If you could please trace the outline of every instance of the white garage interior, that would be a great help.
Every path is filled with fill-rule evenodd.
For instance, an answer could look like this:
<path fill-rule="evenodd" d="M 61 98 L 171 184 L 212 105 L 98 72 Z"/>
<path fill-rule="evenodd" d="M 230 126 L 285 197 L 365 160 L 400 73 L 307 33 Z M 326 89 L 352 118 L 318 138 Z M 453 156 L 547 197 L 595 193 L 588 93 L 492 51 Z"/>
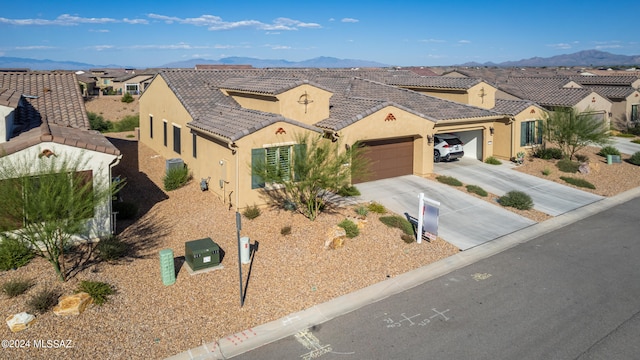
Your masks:
<path fill-rule="evenodd" d="M 464 157 L 482 160 L 483 148 L 482 150 L 483 142 L 483 132 L 480 128 L 479 130 L 475 130 L 456 132 L 455 134 L 460 138 L 464 145 Z"/>

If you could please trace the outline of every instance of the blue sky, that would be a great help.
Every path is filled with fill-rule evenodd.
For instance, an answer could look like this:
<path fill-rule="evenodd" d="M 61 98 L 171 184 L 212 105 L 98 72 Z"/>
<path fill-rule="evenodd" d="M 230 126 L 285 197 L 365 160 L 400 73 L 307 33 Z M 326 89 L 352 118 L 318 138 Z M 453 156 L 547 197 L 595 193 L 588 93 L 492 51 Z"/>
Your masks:
<path fill-rule="evenodd" d="M 114 64 L 139 67 L 153 67 L 176 61 L 200 58 L 216 60 L 224 57 L 235 56 L 300 61 L 322 56 L 376 61 L 384 64 L 402 66 L 419 65 L 430 66 L 459 64 L 472 61 L 483 63 L 488 61 L 499 62 L 572 53 L 583 50 L 595 49 L 626 55 L 640 55 L 640 37 L 638 33 L 638 7 L 636 2 L 623 0 L 614 2 L 590 1 L 540 0 L 536 2 L 504 1 L 390 1 L 384 0 L 251 1 L 151 1 L 141 0 L 114 2 L 32 0 L 26 3 L 15 1 L 3 4 L 0 16 L 0 56 L 7 56 L 82 62 L 99 65 Z"/>

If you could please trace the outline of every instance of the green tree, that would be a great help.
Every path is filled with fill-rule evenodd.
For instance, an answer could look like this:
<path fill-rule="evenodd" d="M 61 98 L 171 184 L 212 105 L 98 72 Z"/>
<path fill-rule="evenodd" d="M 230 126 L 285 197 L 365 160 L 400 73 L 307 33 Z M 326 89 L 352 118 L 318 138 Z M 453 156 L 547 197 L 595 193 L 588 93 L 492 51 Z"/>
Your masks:
<path fill-rule="evenodd" d="M 252 163 L 252 173 L 266 183 L 271 184 L 282 184 L 282 189 L 270 189 L 266 191 L 267 195 L 284 206 L 287 202 L 293 202 L 297 210 L 311 220 L 315 220 L 324 207 L 325 203 L 324 197 L 328 192 L 337 193 L 342 187 L 350 185 L 352 178 L 363 178 L 368 175 L 369 161 L 363 156 L 366 149 L 357 143 L 352 146 L 342 146 L 339 141 L 333 141 L 320 137 L 304 135 L 297 138 L 298 145 L 294 146 L 292 166 L 283 167 L 276 163 L 261 159 Z"/>
<path fill-rule="evenodd" d="M 593 144 L 602 146 L 609 142 L 609 130 L 606 123 L 588 109 L 582 112 L 579 112 L 572 108 L 557 108 L 551 112 L 546 120 L 544 127 L 544 136 L 547 141 L 558 146 L 562 151 L 564 157 L 568 157 L 571 160 L 578 151 L 586 146 Z"/>
<path fill-rule="evenodd" d="M 104 206 L 123 184 L 114 184 L 108 180 L 93 176 L 93 172 L 89 170 L 83 156 L 73 157 L 62 154 L 51 154 L 34 159 L 18 158 L 7 156 L 0 157 L 0 218 L 0 233 L 19 239 L 29 244 L 37 256 L 41 256 L 52 264 L 61 281 L 66 281 L 68 275 L 65 266 L 65 255 L 69 250 L 74 237 L 88 234 L 89 230 L 87 222 L 98 212 L 105 212 Z"/>

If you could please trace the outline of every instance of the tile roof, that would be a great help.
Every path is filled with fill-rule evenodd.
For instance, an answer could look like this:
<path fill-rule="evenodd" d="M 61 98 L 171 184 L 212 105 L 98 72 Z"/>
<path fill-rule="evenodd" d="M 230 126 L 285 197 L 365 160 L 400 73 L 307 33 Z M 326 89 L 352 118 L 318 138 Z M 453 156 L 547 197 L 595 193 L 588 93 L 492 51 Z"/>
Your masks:
<path fill-rule="evenodd" d="M 580 84 L 585 85 L 604 85 L 627 86 L 632 86 L 633 83 L 639 79 L 639 77 L 630 75 L 608 76 L 595 76 L 578 75 L 574 76 L 570 76 L 570 79 Z"/>
<path fill-rule="evenodd" d="M 536 104 L 530 101 L 526 100 L 516 100 L 496 99 L 494 108 L 492 110 L 498 113 L 508 115 L 514 116 L 518 114 L 523 111 L 530 106 L 537 106 Z"/>
<path fill-rule="evenodd" d="M 285 121 L 316 130 L 320 127 L 336 131 L 388 105 L 399 107 L 433 122 L 461 119 L 478 119 L 496 117 L 501 115 L 492 111 L 437 98 L 409 90 L 384 84 L 399 74 L 404 77 L 408 72 L 362 70 L 358 71 L 326 69 L 238 69 L 233 70 L 167 70 L 160 73 L 176 96 L 194 119 L 188 126 L 203 130 L 233 141 L 275 121 Z M 268 94 L 276 94 L 304 83 L 308 83 L 333 92 L 330 102 L 330 117 L 310 127 L 301 123 L 280 116 L 242 108 L 230 97 L 223 95 L 220 88 L 233 89 Z M 367 78 L 353 77 L 354 74 L 367 76 Z M 381 82 L 371 80 L 380 78 Z"/>
<path fill-rule="evenodd" d="M 465 77 L 450 77 L 432 76 L 410 77 L 407 76 L 403 77 L 395 77 L 385 82 L 390 85 L 401 86 L 406 86 L 423 88 L 442 89 L 455 89 L 466 90 L 482 82 L 482 79 Z"/>
<path fill-rule="evenodd" d="M 562 77 L 555 78 L 541 77 L 510 77 L 503 82 L 496 83 L 499 89 L 522 99 L 530 100 L 544 106 L 553 106 L 572 107 L 585 98 L 590 95 L 593 91 L 585 88 L 564 88 L 567 79 Z"/>
<path fill-rule="evenodd" d="M 14 124 L 9 141 L 0 144 L 1 148 L 9 154 L 26 148 L 40 142 L 51 141 L 72 146 L 117 155 L 121 152 L 101 134 L 90 129 L 88 118 L 75 73 L 56 73 L 22 72 L 19 73 L 0 73 L 0 89 L 5 89 L 2 93 L 2 98 L 12 91 L 10 104 L 15 110 Z M 15 102 L 18 93 L 21 100 Z"/>
<path fill-rule="evenodd" d="M 636 91 L 634 88 L 627 86 L 587 86 L 591 89 L 597 93 L 607 98 L 612 99 L 624 99 Z"/>

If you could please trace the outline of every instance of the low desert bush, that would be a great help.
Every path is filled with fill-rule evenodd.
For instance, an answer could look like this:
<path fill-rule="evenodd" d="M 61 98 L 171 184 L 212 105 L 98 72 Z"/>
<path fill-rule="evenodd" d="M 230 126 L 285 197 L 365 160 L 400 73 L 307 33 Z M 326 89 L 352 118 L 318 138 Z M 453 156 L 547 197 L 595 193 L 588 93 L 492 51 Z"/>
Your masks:
<path fill-rule="evenodd" d="M 115 235 L 102 240 L 97 244 L 95 249 L 97 257 L 105 261 L 112 261 L 117 260 L 123 257 L 127 254 L 128 250 L 127 244 L 122 241 Z"/>
<path fill-rule="evenodd" d="M 34 285 L 32 280 L 27 279 L 17 278 L 8 281 L 2 284 L 2 292 L 6 294 L 7 296 L 11 297 L 15 297 L 20 295 L 26 292 L 30 288 Z"/>
<path fill-rule="evenodd" d="M 529 195 L 521 191 L 517 191 L 513 190 L 515 191 L 510 191 L 503 196 L 499 198 L 498 202 L 503 206 L 512 207 L 521 210 L 530 210 L 533 206 L 533 201 Z"/>
<path fill-rule="evenodd" d="M 404 242 L 408 244 L 412 243 L 416 241 L 416 239 L 414 236 L 407 234 L 403 233 L 402 235 L 401 233 L 401 238 Z"/>
<path fill-rule="evenodd" d="M 578 178 L 561 176 L 560 179 L 561 179 L 566 182 L 575 186 L 580 187 L 592 189 L 593 189 L 597 188 L 593 184 L 584 179 Z"/>
<path fill-rule="evenodd" d="M 551 169 L 550 169 L 547 167 L 546 167 L 542 170 L 542 174 L 546 176 L 550 175 L 551 173 Z"/>
<path fill-rule="evenodd" d="M 134 101 L 134 100 L 133 96 L 129 93 L 127 91 L 121 98 L 121 102 L 128 103 L 130 103 Z"/>
<path fill-rule="evenodd" d="M 575 157 L 578 162 L 581 163 L 589 162 L 589 157 L 585 155 L 581 154 L 576 154 Z"/>
<path fill-rule="evenodd" d="M 119 121 L 112 123 L 111 132 L 120 132 L 133 131 L 137 127 L 139 127 L 139 115 L 128 115 Z"/>
<path fill-rule="evenodd" d="M 338 190 L 337 194 L 344 197 L 357 196 L 361 195 L 360 191 L 354 186 L 343 186 Z"/>
<path fill-rule="evenodd" d="M 385 207 L 381 204 L 374 202 L 371 203 L 367 205 L 368 210 L 374 213 L 379 214 L 385 214 L 387 211 Z"/>
<path fill-rule="evenodd" d="M 185 185 L 191 178 L 191 176 L 188 167 L 185 165 L 178 167 L 174 167 L 167 170 L 165 175 L 163 179 L 163 183 L 166 191 L 170 191 L 175 190 Z"/>
<path fill-rule="evenodd" d="M 442 183 L 452 186 L 461 186 L 464 184 L 457 179 L 453 177 L 449 176 L 437 176 L 436 179 L 437 180 Z"/>
<path fill-rule="evenodd" d="M 57 290 L 47 289 L 43 289 L 31 297 L 27 302 L 27 306 L 30 313 L 34 313 L 43 314 L 45 313 L 57 304 L 60 295 Z"/>
<path fill-rule="evenodd" d="M 605 157 L 608 155 L 621 155 L 619 150 L 616 147 L 612 146 L 605 146 L 600 149 L 600 151 L 596 154 Z"/>
<path fill-rule="evenodd" d="M 88 281 L 84 280 L 80 282 L 77 288 L 78 292 L 85 292 L 89 294 L 93 300 L 95 304 L 99 305 L 103 305 L 108 299 L 107 297 L 115 293 L 115 291 L 111 285 L 107 283 L 96 281 Z"/>
<path fill-rule="evenodd" d="M 291 234 L 292 228 L 291 226 L 287 225 L 288 226 L 283 226 L 280 231 L 281 235 L 285 236 Z"/>
<path fill-rule="evenodd" d="M 635 135 L 630 133 L 619 133 L 615 135 L 616 137 L 627 138 L 631 138 L 635 137 Z"/>
<path fill-rule="evenodd" d="M 403 233 L 409 235 L 413 236 L 414 232 L 413 225 L 404 217 L 397 215 L 392 215 L 390 216 L 383 216 L 379 218 L 382 223 L 390 227 L 394 227 L 399 229 L 403 231 Z"/>
<path fill-rule="evenodd" d="M 255 205 L 245 208 L 242 214 L 246 217 L 246 218 L 251 220 L 256 218 L 261 215 L 261 210 Z"/>
<path fill-rule="evenodd" d="M 467 185 L 466 188 L 468 192 L 476 194 L 483 197 L 485 197 L 489 194 L 484 189 L 479 186 L 475 185 Z"/>
<path fill-rule="evenodd" d="M 640 136 L 640 126 L 636 126 L 628 128 L 627 132 L 636 136 Z"/>
<path fill-rule="evenodd" d="M 113 126 L 113 123 L 109 121 L 104 119 L 104 117 L 95 113 L 91 112 L 87 112 L 88 117 L 90 126 L 90 129 L 95 130 L 101 132 L 107 132 L 111 130 Z"/>
<path fill-rule="evenodd" d="M 29 245 L 22 240 L 10 237 L 6 237 L 0 236 L 0 270 L 4 271 L 18 268 L 27 264 L 35 256 Z"/>
<path fill-rule="evenodd" d="M 353 238 L 359 235 L 359 229 L 356 223 L 348 219 L 345 219 L 339 223 L 338 226 L 344 229 L 347 237 L 349 238 Z"/>
<path fill-rule="evenodd" d="M 534 157 L 546 160 L 555 159 L 559 160 L 563 158 L 562 150 L 558 148 L 546 148 L 540 147 L 535 149 L 532 153 Z"/>
<path fill-rule="evenodd" d="M 640 144 L 640 139 L 635 139 L 630 141 L 631 143 Z"/>
<path fill-rule="evenodd" d="M 369 209 L 365 206 L 357 206 L 359 207 L 355 208 L 355 212 L 360 216 L 362 217 L 366 217 L 368 215 Z"/>
<path fill-rule="evenodd" d="M 572 161 L 568 159 L 563 159 L 559 161 L 558 161 L 556 165 L 559 170 L 563 172 L 570 173 L 576 173 L 580 167 L 580 163 Z"/>
<path fill-rule="evenodd" d="M 627 160 L 632 164 L 640 166 L 640 151 L 635 153 Z"/>
<path fill-rule="evenodd" d="M 485 163 L 493 165 L 498 165 L 502 164 L 502 162 L 496 158 L 492 156 L 489 156 L 485 161 Z"/>

